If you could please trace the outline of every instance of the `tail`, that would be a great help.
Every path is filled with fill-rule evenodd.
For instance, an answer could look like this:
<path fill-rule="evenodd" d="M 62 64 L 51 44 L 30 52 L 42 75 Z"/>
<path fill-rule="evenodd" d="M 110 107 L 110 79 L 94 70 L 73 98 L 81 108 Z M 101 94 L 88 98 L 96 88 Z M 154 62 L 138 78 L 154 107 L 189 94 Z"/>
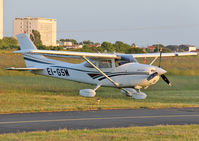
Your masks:
<path fill-rule="evenodd" d="M 36 67 L 40 66 L 41 67 L 47 65 L 52 65 L 51 59 L 49 59 L 47 58 L 42 55 L 38 55 L 26 53 L 23 53 L 23 56 L 25 61 L 26 67 L 32 68 L 30 67 Z M 20 47 L 21 51 L 24 52 L 22 51 L 26 52 L 28 50 L 37 50 L 36 46 L 34 44 L 30 39 L 31 38 L 28 38 L 27 34 L 18 34 L 17 37 Z"/>
<path fill-rule="evenodd" d="M 32 41 L 28 38 L 27 34 L 18 34 L 17 37 L 20 47 L 21 50 L 37 50 L 36 46 L 34 45 Z"/>

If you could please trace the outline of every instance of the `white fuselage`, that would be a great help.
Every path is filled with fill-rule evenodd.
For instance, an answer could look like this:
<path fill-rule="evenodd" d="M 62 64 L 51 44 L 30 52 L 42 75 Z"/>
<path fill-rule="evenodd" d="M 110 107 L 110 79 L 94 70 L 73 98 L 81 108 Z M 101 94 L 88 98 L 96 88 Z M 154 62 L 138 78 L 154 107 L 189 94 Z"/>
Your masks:
<path fill-rule="evenodd" d="M 32 71 L 33 73 L 57 78 L 70 80 L 85 83 L 104 86 L 115 87 L 114 85 L 94 68 L 86 67 L 85 65 L 86 61 L 80 64 L 72 64 L 55 60 L 53 60 L 54 62 L 55 63 L 42 65 L 43 70 L 37 71 Z M 100 68 L 104 73 L 114 81 L 118 83 L 120 88 L 132 88 L 137 86 L 144 87 L 154 84 L 159 80 L 159 76 L 154 77 L 152 80 L 148 81 L 146 80 L 149 75 L 149 74 L 153 73 L 153 71 L 158 67 L 149 65 L 136 63 L 128 63 L 121 66 L 109 68 Z M 51 61 L 52 63 L 52 59 L 50 59 Z"/>

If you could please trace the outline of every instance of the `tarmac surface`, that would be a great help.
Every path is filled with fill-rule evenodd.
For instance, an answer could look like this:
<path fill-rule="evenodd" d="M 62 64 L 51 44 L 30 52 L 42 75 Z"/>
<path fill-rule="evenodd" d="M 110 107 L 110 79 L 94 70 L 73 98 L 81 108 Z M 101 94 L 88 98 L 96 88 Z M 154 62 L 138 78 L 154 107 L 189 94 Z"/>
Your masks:
<path fill-rule="evenodd" d="M 27 132 L 32 131 L 37 131 L 46 130 L 44 131 L 63 129 L 86 129 L 109 128 L 125 127 L 134 126 L 143 126 L 166 125 L 174 125 L 195 124 L 199 124 L 199 108 L 184 108 L 182 109 L 138 109 L 116 110 L 111 110 L 89 111 L 63 112 L 36 113 L 14 114 L 0 114 L 0 134 L 5 133 Z"/>

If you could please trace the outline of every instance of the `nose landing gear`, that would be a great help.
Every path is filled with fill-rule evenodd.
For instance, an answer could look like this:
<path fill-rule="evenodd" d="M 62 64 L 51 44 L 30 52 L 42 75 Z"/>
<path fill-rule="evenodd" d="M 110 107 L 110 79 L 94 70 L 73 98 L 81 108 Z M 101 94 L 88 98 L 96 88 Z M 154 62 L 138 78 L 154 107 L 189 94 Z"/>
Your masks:
<path fill-rule="evenodd" d="M 138 93 L 134 93 L 132 96 L 132 98 L 137 99 L 141 99 L 139 100 L 143 99 L 146 99 L 147 95 L 143 92 L 136 92 Z"/>
<path fill-rule="evenodd" d="M 139 88 L 138 90 L 131 88 L 122 88 L 121 92 L 125 94 L 125 95 L 134 98 L 132 99 L 137 99 L 141 100 L 142 99 L 146 99 L 147 95 L 143 92 L 141 92 Z"/>

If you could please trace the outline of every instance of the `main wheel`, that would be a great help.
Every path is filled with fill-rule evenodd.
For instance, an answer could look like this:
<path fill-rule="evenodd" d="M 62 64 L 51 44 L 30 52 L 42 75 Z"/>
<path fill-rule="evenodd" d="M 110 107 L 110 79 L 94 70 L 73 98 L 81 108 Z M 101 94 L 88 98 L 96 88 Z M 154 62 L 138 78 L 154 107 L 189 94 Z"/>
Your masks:
<path fill-rule="evenodd" d="M 132 97 L 134 93 L 137 93 L 137 91 L 135 89 L 132 88 L 124 88 L 125 90 L 121 90 L 122 93 L 125 94 L 126 96 L 128 96 L 128 97 Z M 127 90 L 125 91 L 125 90 Z"/>
<path fill-rule="evenodd" d="M 145 93 L 141 92 L 136 92 L 138 93 L 134 93 L 132 96 L 132 98 L 137 99 L 141 99 L 139 100 L 143 99 L 146 99 L 147 95 Z"/>

